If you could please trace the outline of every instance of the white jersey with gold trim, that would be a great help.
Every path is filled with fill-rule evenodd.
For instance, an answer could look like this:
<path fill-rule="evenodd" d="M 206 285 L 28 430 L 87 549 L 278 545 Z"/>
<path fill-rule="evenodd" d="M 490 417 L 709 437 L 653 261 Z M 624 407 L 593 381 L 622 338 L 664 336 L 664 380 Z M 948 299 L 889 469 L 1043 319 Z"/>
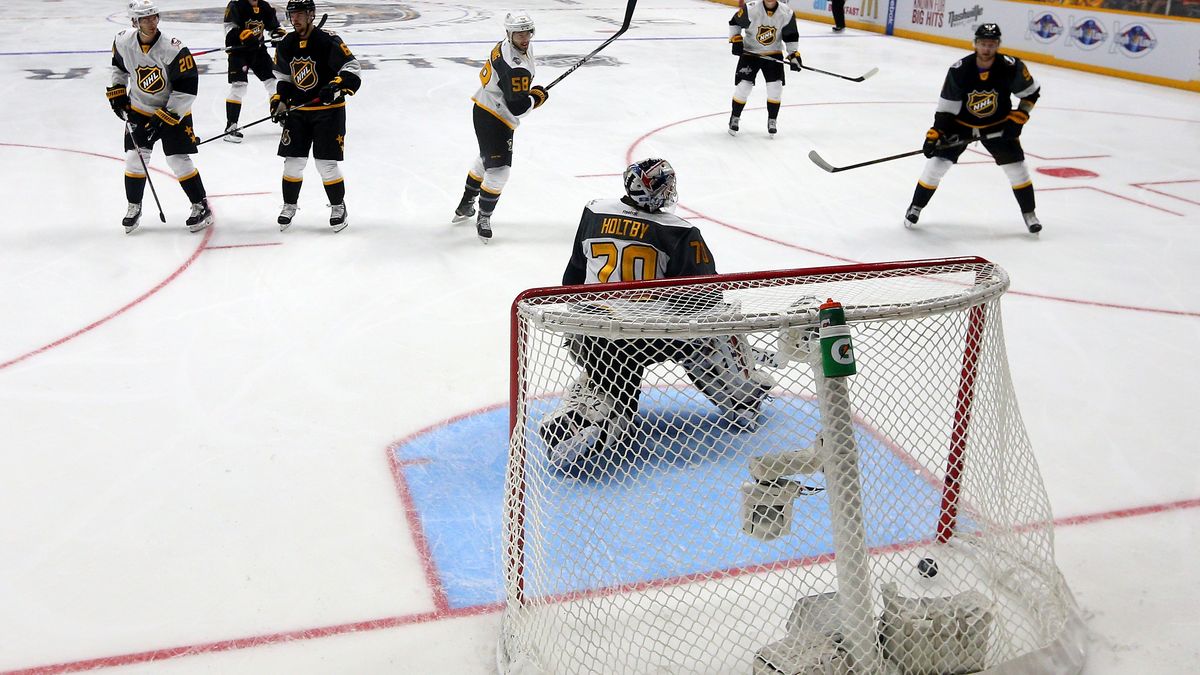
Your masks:
<path fill-rule="evenodd" d="M 475 104 L 491 113 L 513 129 L 519 126 L 519 119 L 533 109 L 533 101 L 530 91 L 535 71 L 535 61 L 531 48 L 524 53 L 518 52 L 507 38 L 493 48 L 479 74 L 481 85 L 472 98 Z"/>
<path fill-rule="evenodd" d="M 150 116 L 159 108 L 166 108 L 178 117 L 182 117 L 190 112 L 196 96 L 198 77 L 194 58 L 178 39 L 160 31 L 154 42 L 145 49 L 140 45 L 137 28 L 130 28 L 119 32 L 113 41 L 112 84 L 126 87 L 132 108 Z"/>
<path fill-rule="evenodd" d="M 779 56 L 784 54 L 784 48 L 788 54 L 798 51 L 798 30 L 796 26 L 794 12 L 785 0 L 779 0 L 777 7 L 773 10 L 767 10 L 761 0 L 753 0 L 738 11 L 730 22 L 730 38 L 743 34 L 743 43 L 745 52 L 756 54 Z"/>

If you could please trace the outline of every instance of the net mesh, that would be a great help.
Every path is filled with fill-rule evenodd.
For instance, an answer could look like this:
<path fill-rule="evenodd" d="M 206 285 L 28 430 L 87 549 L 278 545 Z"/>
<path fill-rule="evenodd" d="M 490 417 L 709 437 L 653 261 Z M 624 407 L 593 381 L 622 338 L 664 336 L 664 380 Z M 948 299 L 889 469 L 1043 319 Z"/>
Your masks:
<path fill-rule="evenodd" d="M 1075 609 L 1054 563 L 1050 507 L 1018 410 L 1006 362 L 998 301 L 1009 281 L 1001 268 L 979 259 L 709 277 L 698 280 L 566 288 L 527 294 L 514 303 L 512 431 L 505 504 L 507 602 L 499 651 L 501 669 L 512 673 L 966 672 L 1013 662 L 1060 641 Z M 817 306 L 828 297 L 844 305 L 858 373 L 835 381 L 822 376 Z"/>

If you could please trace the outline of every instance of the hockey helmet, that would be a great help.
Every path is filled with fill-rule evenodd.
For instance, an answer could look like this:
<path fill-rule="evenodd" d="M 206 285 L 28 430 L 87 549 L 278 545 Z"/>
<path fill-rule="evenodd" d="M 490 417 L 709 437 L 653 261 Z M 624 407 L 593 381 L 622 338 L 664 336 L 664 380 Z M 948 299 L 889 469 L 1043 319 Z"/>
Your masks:
<path fill-rule="evenodd" d="M 533 35 L 535 28 L 534 21 L 528 12 L 524 10 L 517 10 L 506 15 L 504 22 L 507 37 L 511 40 L 513 33 L 527 31 Z"/>
<path fill-rule="evenodd" d="M 642 210 L 653 212 L 673 207 L 677 200 L 676 175 L 668 160 L 657 158 L 647 158 L 631 165 L 624 171 L 624 184 L 627 196 Z"/>
<path fill-rule="evenodd" d="M 977 27 L 975 33 L 975 40 L 987 39 L 1001 41 L 1001 30 L 998 24 L 994 23 L 984 23 Z"/>
<path fill-rule="evenodd" d="M 301 12 L 316 13 L 316 8 L 314 0 L 288 0 L 285 13 L 289 16 L 294 13 Z"/>
<path fill-rule="evenodd" d="M 128 15 L 135 23 L 139 19 L 160 14 L 154 0 L 131 0 L 128 5 Z"/>

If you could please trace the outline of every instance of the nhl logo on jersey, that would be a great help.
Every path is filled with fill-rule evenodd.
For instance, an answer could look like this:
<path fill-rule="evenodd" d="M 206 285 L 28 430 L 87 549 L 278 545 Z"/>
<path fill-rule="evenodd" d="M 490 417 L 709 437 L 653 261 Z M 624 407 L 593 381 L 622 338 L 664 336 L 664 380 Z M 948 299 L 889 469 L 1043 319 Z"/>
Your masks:
<path fill-rule="evenodd" d="M 314 60 L 310 57 L 293 58 L 290 63 L 290 67 L 293 83 L 299 88 L 306 91 L 315 87 L 318 80 L 317 69 Z"/>
<path fill-rule="evenodd" d="M 966 106 L 969 112 L 975 116 L 981 118 L 986 117 L 994 113 L 997 108 L 998 97 L 994 89 L 986 92 L 981 92 L 973 91 L 969 93 L 966 102 Z"/>
<path fill-rule="evenodd" d="M 761 45 L 768 46 L 775 42 L 777 34 L 777 27 L 767 25 L 763 25 L 758 27 L 756 38 Z"/>
<path fill-rule="evenodd" d="M 139 89 L 148 94 L 154 94 L 163 90 L 165 86 L 166 82 L 161 69 L 157 66 L 140 66 L 135 69 L 135 75 Z"/>

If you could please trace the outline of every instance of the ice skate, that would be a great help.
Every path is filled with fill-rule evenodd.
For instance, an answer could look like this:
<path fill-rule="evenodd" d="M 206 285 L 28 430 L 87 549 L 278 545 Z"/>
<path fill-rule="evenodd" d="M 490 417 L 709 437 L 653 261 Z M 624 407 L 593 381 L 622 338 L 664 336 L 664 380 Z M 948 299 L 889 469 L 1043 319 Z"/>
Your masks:
<path fill-rule="evenodd" d="M 1032 234 L 1038 234 L 1042 230 L 1042 226 L 1035 212 L 1022 213 L 1028 231 Z"/>
<path fill-rule="evenodd" d="M 770 139 L 774 139 L 777 132 L 777 119 L 768 119 L 768 131 Z"/>
<path fill-rule="evenodd" d="M 342 204 L 335 204 L 331 205 L 331 213 L 329 223 L 334 232 L 337 233 L 345 229 L 348 225 L 347 209 L 344 203 Z"/>
<path fill-rule="evenodd" d="M 289 228 L 298 209 L 297 204 L 289 204 L 285 203 L 282 207 L 281 211 L 276 222 L 280 225 L 280 232 L 286 231 Z"/>
<path fill-rule="evenodd" d="M 226 142 L 235 143 L 241 143 L 245 136 L 238 130 L 239 128 L 237 124 L 231 122 L 226 129 L 226 135 L 223 137 Z"/>
<path fill-rule="evenodd" d="M 203 199 L 196 203 L 192 204 L 191 212 L 186 221 L 187 228 L 193 233 L 198 232 L 212 225 L 214 221 L 213 216 L 206 199 Z"/>
<path fill-rule="evenodd" d="M 911 204 L 906 213 L 902 222 L 905 227 L 911 229 L 918 221 L 922 208 Z"/>
<path fill-rule="evenodd" d="M 731 136 L 735 136 L 739 130 L 740 117 L 736 115 L 731 115 L 729 122 L 728 128 L 728 132 Z"/>
<path fill-rule="evenodd" d="M 474 197 L 469 195 L 464 195 L 458 206 L 455 210 L 452 223 L 456 224 L 461 223 L 467 220 L 471 217 L 475 215 L 476 211 L 474 207 Z"/>
<path fill-rule="evenodd" d="M 129 234 L 136 230 L 140 223 L 140 218 L 142 211 L 141 203 L 135 204 L 131 202 L 128 206 L 127 211 L 122 221 L 125 233 Z"/>
<path fill-rule="evenodd" d="M 490 222 L 490 214 L 485 214 L 481 212 L 478 217 L 476 225 L 477 230 L 477 234 L 481 242 L 485 244 L 489 243 L 492 236 L 492 230 Z"/>

